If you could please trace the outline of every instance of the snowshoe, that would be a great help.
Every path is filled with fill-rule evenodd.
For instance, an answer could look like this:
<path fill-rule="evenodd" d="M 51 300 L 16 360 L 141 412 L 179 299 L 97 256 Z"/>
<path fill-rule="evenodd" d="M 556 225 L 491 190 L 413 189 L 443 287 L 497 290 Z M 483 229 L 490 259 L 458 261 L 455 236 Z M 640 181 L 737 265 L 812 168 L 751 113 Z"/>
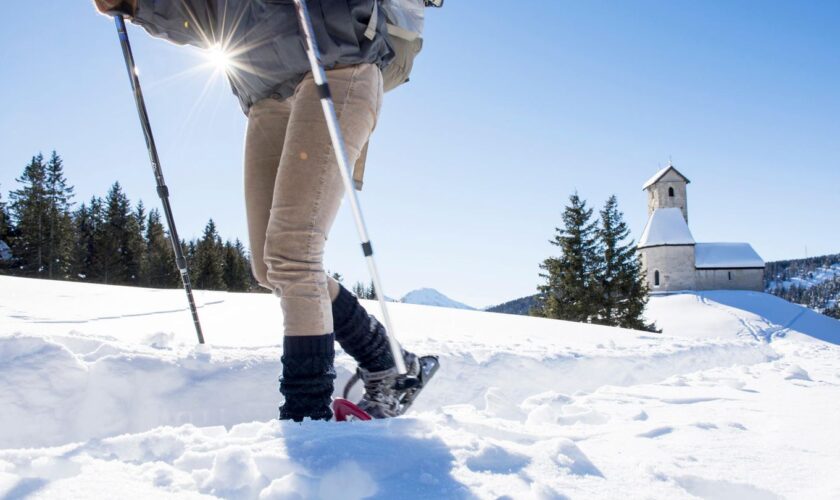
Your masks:
<path fill-rule="evenodd" d="M 406 363 L 409 373 L 399 376 L 395 368 L 378 372 L 368 372 L 360 367 L 346 385 L 343 394 L 344 398 L 333 401 L 333 407 L 337 421 L 355 420 L 363 420 L 395 417 L 403 414 L 408 410 L 422 390 L 435 374 L 439 367 L 439 362 L 437 356 L 425 356 L 418 358 L 410 353 L 406 353 Z M 347 399 L 352 389 L 360 380 L 364 382 L 365 394 L 356 406 Z"/>

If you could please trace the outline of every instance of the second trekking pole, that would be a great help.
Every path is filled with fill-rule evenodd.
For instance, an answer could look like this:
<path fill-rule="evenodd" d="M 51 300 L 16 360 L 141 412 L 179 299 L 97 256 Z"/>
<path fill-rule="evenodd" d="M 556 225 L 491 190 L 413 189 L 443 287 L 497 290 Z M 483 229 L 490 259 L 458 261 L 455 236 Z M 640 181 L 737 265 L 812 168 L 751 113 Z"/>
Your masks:
<path fill-rule="evenodd" d="M 304 0 L 294 0 L 299 22 L 306 46 L 306 50 L 314 80 L 317 85 L 322 106 L 345 189 L 354 217 L 362 248 L 381 310 L 391 351 L 399 374 L 406 374 L 406 368 L 400 345 L 395 339 L 393 327 L 386 304 L 384 292 L 375 262 L 371 243 L 361 211 L 357 194 L 354 187 L 344 141 L 330 92 L 325 72 L 320 60 L 320 55 L 307 7 Z"/>
<path fill-rule="evenodd" d="M 199 343 L 204 345 L 204 339 L 194 299 L 186 261 L 177 232 L 169 200 L 169 190 L 165 183 L 141 88 L 137 71 L 129 41 L 124 18 L 120 15 L 115 15 L 115 21 L 126 65 L 135 99 L 137 109 L 146 142 L 148 152 L 157 184 L 157 192 L 161 200 L 177 265 L 186 294 Z"/>

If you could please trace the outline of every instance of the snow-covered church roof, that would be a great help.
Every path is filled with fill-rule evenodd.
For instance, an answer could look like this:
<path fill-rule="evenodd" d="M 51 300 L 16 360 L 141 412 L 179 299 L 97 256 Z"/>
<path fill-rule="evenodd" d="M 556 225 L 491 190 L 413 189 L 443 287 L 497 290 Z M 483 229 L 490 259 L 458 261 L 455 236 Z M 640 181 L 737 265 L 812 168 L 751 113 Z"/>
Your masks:
<path fill-rule="evenodd" d="M 695 267 L 698 269 L 723 269 L 764 268 L 765 264 L 763 260 L 752 247 L 749 243 L 697 243 L 695 247 Z"/>
<path fill-rule="evenodd" d="M 678 208 L 661 208 L 654 211 L 650 217 L 639 241 L 638 248 L 668 245 L 694 245 L 695 241 L 689 229 L 681 210 Z"/>
<path fill-rule="evenodd" d="M 690 180 L 677 170 L 673 165 L 669 164 L 668 166 L 660 170 L 646 182 L 643 186 L 644 191 L 657 182 L 663 177 L 670 171 L 672 170 L 678 175 L 684 179 L 686 183 L 690 183 Z"/>

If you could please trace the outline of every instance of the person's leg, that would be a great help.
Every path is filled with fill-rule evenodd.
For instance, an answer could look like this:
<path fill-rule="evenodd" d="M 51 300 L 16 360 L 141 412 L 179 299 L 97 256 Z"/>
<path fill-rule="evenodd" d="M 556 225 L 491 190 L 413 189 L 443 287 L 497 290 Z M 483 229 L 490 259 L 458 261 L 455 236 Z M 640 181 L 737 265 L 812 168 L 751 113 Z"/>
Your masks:
<path fill-rule="evenodd" d="M 332 304 L 335 337 L 346 353 L 353 357 L 363 369 L 370 371 L 378 371 L 390 369 L 395 366 L 388 339 L 383 325 L 367 313 L 358 300 L 351 292 L 336 282 L 329 288 L 336 291 Z"/>
<path fill-rule="evenodd" d="M 267 282 L 281 299 L 285 334 L 281 391 L 285 397 L 280 418 L 299 420 L 305 417 L 326 419 L 332 415 L 329 406 L 335 375 L 332 365 L 334 357 L 332 303 L 323 263 L 325 241 L 340 205 L 344 189 L 314 80 L 309 76 L 301 82 L 291 101 L 292 109 L 275 185 L 264 249 Z M 328 78 L 344 138 L 350 164 L 354 163 L 374 127 L 382 98 L 381 74 L 377 66 L 366 64 L 329 71 Z"/>
<path fill-rule="evenodd" d="M 256 280 L 262 286 L 273 290 L 267 279 L 267 269 L 263 257 L 267 228 L 274 195 L 274 186 L 283 149 L 291 108 L 290 100 L 282 101 L 268 98 L 255 103 L 249 111 L 245 142 L 244 161 L 244 182 L 246 213 L 251 257 L 251 269 Z"/>

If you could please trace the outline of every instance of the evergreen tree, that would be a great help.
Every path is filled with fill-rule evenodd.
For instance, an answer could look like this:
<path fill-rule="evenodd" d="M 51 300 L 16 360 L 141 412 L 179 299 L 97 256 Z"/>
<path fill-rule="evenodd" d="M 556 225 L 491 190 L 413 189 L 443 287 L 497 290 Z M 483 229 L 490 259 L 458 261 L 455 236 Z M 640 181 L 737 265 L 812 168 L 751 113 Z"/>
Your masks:
<path fill-rule="evenodd" d="M 242 244 L 238 238 L 234 243 L 227 241 L 224 246 L 223 251 L 223 279 L 226 290 L 239 292 L 248 291 L 250 288 L 250 274 L 249 263 Z"/>
<path fill-rule="evenodd" d="M 134 220 L 136 224 L 137 232 L 133 239 L 134 243 L 137 247 L 135 251 L 138 253 L 138 266 L 136 284 L 141 286 L 146 285 L 149 281 L 149 263 L 146 251 L 147 246 L 146 241 L 146 208 L 143 204 L 143 200 L 140 200 L 134 210 Z"/>
<path fill-rule="evenodd" d="M 158 209 L 152 209 L 149 213 L 145 236 L 146 250 L 145 254 L 146 270 L 144 285 L 159 288 L 171 288 L 180 286 L 180 276 L 176 264 L 174 254 L 170 240 L 164 229 Z"/>
<path fill-rule="evenodd" d="M 630 232 L 623 219 L 623 215 L 618 209 L 617 197 L 613 195 L 609 198 L 600 214 L 600 225 L 596 232 L 599 242 L 599 264 L 596 269 L 598 300 L 598 318 L 594 321 L 606 325 L 645 330 L 651 330 L 653 326 L 644 324 L 643 314 L 648 300 L 648 290 L 643 275 L 641 263 L 633 241 L 627 242 Z"/>
<path fill-rule="evenodd" d="M 141 200 L 131 214 L 126 231 L 126 261 L 129 271 L 129 284 L 134 285 L 141 285 L 147 281 L 148 265 L 146 251 L 147 246 L 145 239 L 146 211 Z"/>
<path fill-rule="evenodd" d="M 2 192 L 0 192 L 0 241 L 6 241 L 9 236 L 11 232 L 10 221 L 6 203 L 2 199 Z"/>
<path fill-rule="evenodd" d="M 225 290 L 225 285 L 223 269 L 223 247 L 214 222 L 210 219 L 199 242 L 195 246 L 193 264 L 190 270 L 195 277 L 193 281 L 196 288 L 208 290 Z"/>
<path fill-rule="evenodd" d="M 23 186 L 10 193 L 10 208 L 12 220 L 17 229 L 15 237 L 10 242 L 14 254 L 18 260 L 18 269 L 23 275 L 36 276 L 42 276 L 46 274 L 49 255 L 48 244 L 48 224 L 49 201 L 47 187 L 47 173 L 43 155 L 39 154 L 31 159 L 30 163 L 26 165 L 22 174 L 16 181 Z"/>
<path fill-rule="evenodd" d="M 74 243 L 74 235 L 71 211 L 73 192 L 73 187 L 69 186 L 63 172 L 63 162 L 54 150 L 49 160 L 46 164 L 46 175 L 45 184 L 47 200 L 46 217 L 47 232 L 46 237 L 46 272 L 48 278 L 57 278 L 66 279 L 71 272 Z"/>
<path fill-rule="evenodd" d="M 128 285 L 134 285 L 138 284 L 140 261 L 145 250 L 136 216 L 131 210 L 129 200 L 122 190 L 119 182 L 115 182 L 109 191 L 104 204 L 104 225 L 97 238 L 95 254 L 98 268 L 101 273 L 100 280 L 106 283 Z"/>
<path fill-rule="evenodd" d="M 93 196 L 87 207 L 84 203 L 74 214 L 75 240 L 73 255 L 73 277 L 77 279 L 94 282 L 103 282 L 106 269 L 107 260 L 102 247 L 105 227 L 105 215 L 102 198 Z"/>
<path fill-rule="evenodd" d="M 549 257 L 539 266 L 546 272 L 539 275 L 545 279 L 545 284 L 538 287 L 539 292 L 536 306 L 531 314 L 550 318 L 581 322 L 590 322 L 598 314 L 597 301 L 596 260 L 598 248 L 595 232 L 595 224 L 591 221 L 593 210 L 586 207 L 586 202 L 575 193 L 570 198 L 570 204 L 566 206 L 563 215 L 564 228 L 556 228 L 555 238 L 549 242 L 561 248 L 561 257 Z"/>
<path fill-rule="evenodd" d="M 361 282 L 357 281 L 354 285 L 352 289 L 352 293 L 361 299 L 376 300 L 376 292 L 375 287 L 372 281 L 367 285 Z"/>

